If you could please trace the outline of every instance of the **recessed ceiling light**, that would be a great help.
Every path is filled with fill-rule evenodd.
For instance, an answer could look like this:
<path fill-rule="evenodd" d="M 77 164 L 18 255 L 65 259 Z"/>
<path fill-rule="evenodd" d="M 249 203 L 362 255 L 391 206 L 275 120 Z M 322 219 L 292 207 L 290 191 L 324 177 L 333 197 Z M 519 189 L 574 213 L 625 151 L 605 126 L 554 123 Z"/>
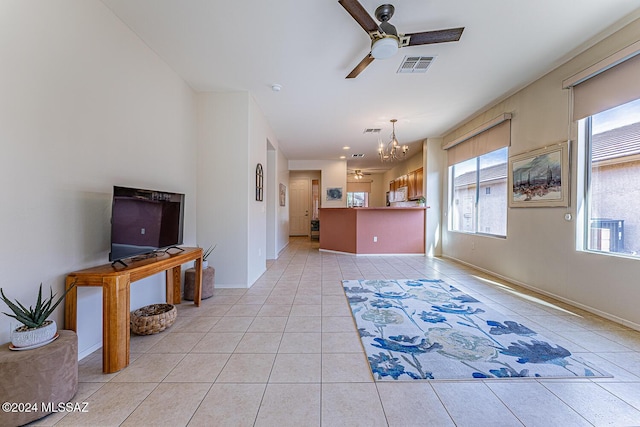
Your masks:
<path fill-rule="evenodd" d="M 343 148 L 344 150 L 348 150 L 351 148 L 348 146 L 344 146 Z"/>
<path fill-rule="evenodd" d="M 343 155 L 343 156 L 338 157 L 341 159 L 346 159 L 346 156 Z"/>

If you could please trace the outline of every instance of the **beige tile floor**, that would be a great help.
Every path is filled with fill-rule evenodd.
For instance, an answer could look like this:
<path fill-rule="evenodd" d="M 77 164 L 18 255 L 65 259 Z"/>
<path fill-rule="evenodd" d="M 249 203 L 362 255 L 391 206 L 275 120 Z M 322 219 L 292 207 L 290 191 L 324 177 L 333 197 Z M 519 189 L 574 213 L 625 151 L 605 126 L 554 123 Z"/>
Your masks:
<path fill-rule="evenodd" d="M 219 289 L 198 308 L 189 303 L 180 305 L 177 323 L 159 335 L 131 338 L 131 366 L 115 374 L 102 375 L 100 351 L 80 361 L 80 387 L 74 401 L 89 402 L 88 413 L 51 414 L 34 425 L 131 426 L 449 426 L 640 426 L 640 333 L 549 298 L 525 290 L 447 260 L 418 257 L 358 257 L 318 252 L 318 242 L 294 237 L 277 261 L 270 262 L 267 270 L 250 290 Z M 373 382 L 340 283 L 343 278 L 440 278 L 465 287 L 484 302 L 522 322 L 615 376 L 602 379 L 480 380 L 416 382 Z"/>

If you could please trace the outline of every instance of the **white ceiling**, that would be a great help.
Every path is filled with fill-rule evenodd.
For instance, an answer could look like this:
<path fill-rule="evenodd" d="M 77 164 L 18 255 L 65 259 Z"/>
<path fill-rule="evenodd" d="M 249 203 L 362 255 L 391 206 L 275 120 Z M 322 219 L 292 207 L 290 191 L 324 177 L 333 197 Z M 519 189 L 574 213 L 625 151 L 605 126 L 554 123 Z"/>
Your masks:
<path fill-rule="evenodd" d="M 402 48 L 392 59 L 376 60 L 355 79 L 344 78 L 370 50 L 370 38 L 336 0 L 274 0 L 268 1 L 228 0 L 101 0 L 196 91 L 250 91 L 278 138 L 280 148 L 288 159 L 337 159 L 344 154 L 365 153 L 365 158 L 347 161 L 349 169 L 387 169 L 377 159 L 377 136 L 363 133 L 365 128 L 382 128 L 381 134 L 387 141 L 391 132 L 390 118 L 397 118 L 396 134 L 401 143 L 410 145 L 414 152 L 423 139 L 442 135 L 483 108 L 520 89 L 640 15 L 640 2 L 627 0 L 401 0 L 394 2 L 396 10 L 391 21 L 401 34 L 465 26 L 460 42 Z M 396 74 L 398 68 L 405 55 L 436 57 L 426 74 Z M 383 0 L 359 0 L 371 16 Z M 274 82 L 283 86 L 280 92 L 271 91 Z"/>

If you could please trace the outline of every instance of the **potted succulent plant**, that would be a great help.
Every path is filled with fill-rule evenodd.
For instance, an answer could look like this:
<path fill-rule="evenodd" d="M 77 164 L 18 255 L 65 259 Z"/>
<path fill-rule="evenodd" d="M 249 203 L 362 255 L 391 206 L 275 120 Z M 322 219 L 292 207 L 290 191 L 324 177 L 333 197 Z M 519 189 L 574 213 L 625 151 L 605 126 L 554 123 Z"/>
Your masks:
<path fill-rule="evenodd" d="M 55 295 L 50 287 L 50 297 L 43 299 L 42 294 L 42 283 L 40 286 L 37 300 L 34 307 L 30 306 L 27 308 L 17 300 L 13 302 L 6 297 L 2 289 L 0 287 L 0 293 L 2 301 L 10 308 L 13 314 L 3 313 L 8 316 L 14 318 L 23 324 L 11 332 L 11 341 L 14 348 L 24 348 L 36 346 L 49 341 L 53 341 L 57 332 L 57 326 L 54 320 L 48 319 L 53 312 L 71 289 L 75 286 L 75 282 L 54 302 Z"/>

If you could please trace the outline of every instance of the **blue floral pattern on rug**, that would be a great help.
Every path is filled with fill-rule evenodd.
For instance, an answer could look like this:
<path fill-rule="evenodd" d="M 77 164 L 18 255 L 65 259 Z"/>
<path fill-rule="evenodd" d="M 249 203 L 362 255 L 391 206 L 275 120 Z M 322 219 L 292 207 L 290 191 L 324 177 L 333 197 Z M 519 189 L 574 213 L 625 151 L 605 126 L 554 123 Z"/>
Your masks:
<path fill-rule="evenodd" d="M 469 294 L 440 280 L 404 280 L 344 280 L 343 285 L 375 380 L 445 379 L 539 377 L 593 377 L 609 375 L 573 355 L 568 349 L 552 343 L 529 327 L 508 319 L 503 314 L 491 309 Z"/>

